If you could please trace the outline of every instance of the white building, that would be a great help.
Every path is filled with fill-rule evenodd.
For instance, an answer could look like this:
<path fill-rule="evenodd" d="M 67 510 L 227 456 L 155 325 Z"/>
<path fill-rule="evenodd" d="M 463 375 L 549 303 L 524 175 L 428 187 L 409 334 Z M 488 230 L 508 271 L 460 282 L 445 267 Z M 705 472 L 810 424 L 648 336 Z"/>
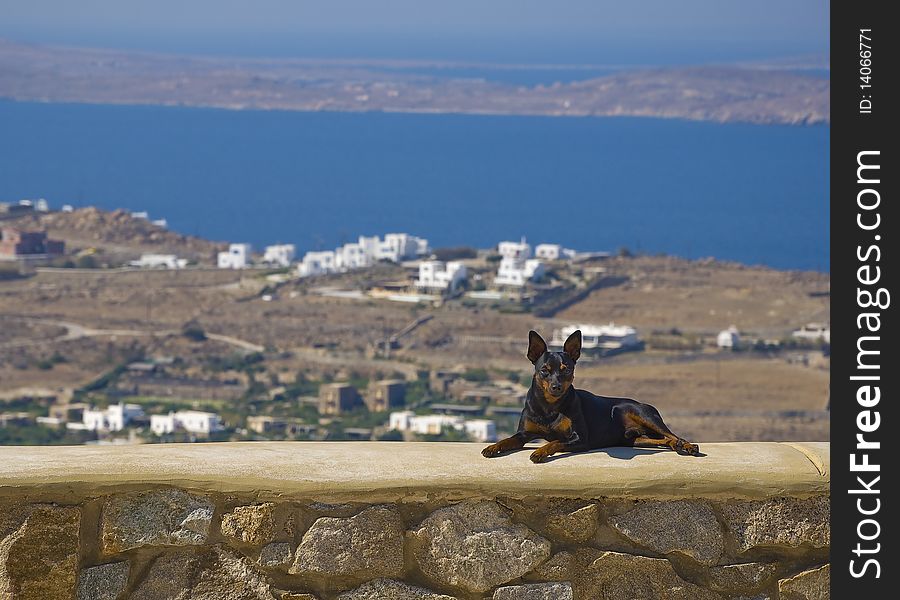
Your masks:
<path fill-rule="evenodd" d="M 405 260 L 411 260 L 423 255 L 429 251 L 427 240 L 404 233 L 390 233 L 385 235 L 384 240 L 377 243 L 376 260 L 388 260 L 399 263 Z"/>
<path fill-rule="evenodd" d="M 332 273 L 337 271 L 335 251 L 319 251 L 317 252 L 307 252 L 302 261 L 298 266 L 298 277 L 304 277 Z"/>
<path fill-rule="evenodd" d="M 44 198 L 36 200 L 35 205 L 35 210 L 38 212 L 46 213 L 50 210 L 48 201 Z"/>
<path fill-rule="evenodd" d="M 74 208 L 72 205 L 68 204 L 64 204 L 61 208 L 61 212 L 65 213 L 69 213 L 74 212 Z"/>
<path fill-rule="evenodd" d="M 724 349 L 733 349 L 739 346 L 740 342 L 740 337 L 738 329 L 733 325 L 727 329 L 720 332 L 717 337 L 717 347 Z"/>
<path fill-rule="evenodd" d="M 456 261 L 446 262 L 436 261 L 423 261 L 419 266 L 419 276 L 415 283 L 416 288 L 444 290 L 452 292 L 467 279 L 467 270 L 465 265 Z"/>
<path fill-rule="evenodd" d="M 347 243 L 335 250 L 335 265 L 338 271 L 342 272 L 371 266 L 376 260 L 377 237 L 373 237 L 367 238 L 361 235 L 357 243 Z"/>
<path fill-rule="evenodd" d="M 503 241 L 498 244 L 498 252 L 502 258 L 514 259 L 519 260 L 523 260 L 531 258 L 531 247 L 523 237 L 520 242 L 507 241 Z"/>
<path fill-rule="evenodd" d="M 498 286 L 508 286 L 521 287 L 531 281 L 536 281 L 543 277 L 545 270 L 543 263 L 537 259 L 518 259 L 503 257 L 500 262 L 497 274 L 494 280 L 494 284 Z"/>
<path fill-rule="evenodd" d="M 230 244 L 228 252 L 218 252 L 218 267 L 222 269 L 242 269 L 247 267 L 249 263 L 251 252 L 251 244 L 237 243 L 239 244 Z"/>
<path fill-rule="evenodd" d="M 157 435 L 164 435 L 179 431 L 202 435 L 207 435 L 224 429 L 220 418 L 216 413 L 187 410 L 171 412 L 167 415 L 152 415 L 150 426 L 152 431 Z"/>
<path fill-rule="evenodd" d="M 826 343 L 830 343 L 830 327 L 824 323 L 808 323 L 796 331 L 792 332 L 792 336 L 799 339 L 816 340 L 821 340 Z"/>
<path fill-rule="evenodd" d="M 412 419 L 416 414 L 412 411 L 400 411 L 396 412 L 392 412 L 389 416 L 388 428 L 392 430 L 403 431 L 410 430 Z"/>
<path fill-rule="evenodd" d="M 399 411 L 390 413 L 389 420 L 389 429 L 401 431 L 409 431 L 421 435 L 438 435 L 449 428 L 458 431 L 465 431 L 473 440 L 481 442 L 496 440 L 496 427 L 494 421 L 482 419 L 467 421 L 462 416 L 438 415 L 416 415 L 411 411 Z"/>
<path fill-rule="evenodd" d="M 84 409 L 82 416 L 82 423 L 80 427 L 73 423 L 71 429 L 81 429 L 93 431 L 121 431 L 133 420 L 144 415 L 142 407 L 136 404 L 120 404 L 110 405 L 106 410 L 90 409 Z"/>
<path fill-rule="evenodd" d="M 143 254 L 140 259 L 129 262 L 131 266 L 142 268 L 157 268 L 180 269 L 185 268 L 188 263 L 187 259 L 180 259 L 175 255 L 153 254 Z"/>
<path fill-rule="evenodd" d="M 566 259 L 566 260 L 570 260 L 574 258 L 576 254 L 575 250 L 565 248 L 558 244 L 538 244 L 535 249 L 535 257 L 541 259 L 551 261 Z"/>
<path fill-rule="evenodd" d="M 283 244 L 279 245 L 271 245 L 266 247 L 264 252 L 263 261 L 265 263 L 282 267 L 289 267 L 293 261 L 295 256 L 295 246 L 292 244 Z"/>
<path fill-rule="evenodd" d="M 325 251 L 307 252 L 298 268 L 298 275 L 302 277 L 337 272 L 344 272 L 371 266 L 380 260 L 399 262 L 414 259 L 428 253 L 429 247 L 426 239 L 403 233 L 386 234 L 383 240 L 376 236 L 360 236 L 356 242 L 344 244 L 333 251 Z"/>
<path fill-rule="evenodd" d="M 468 435 L 473 441 L 482 442 L 492 442 L 497 440 L 496 426 L 494 421 L 485 419 L 477 419 L 473 420 L 469 420 L 464 423 L 465 430 Z"/>
<path fill-rule="evenodd" d="M 641 344 L 637 331 L 632 327 L 610 323 L 606 325 L 582 324 L 571 324 L 555 330 L 551 339 L 550 346 L 556 348 L 562 348 L 566 339 L 577 330 L 582 330 L 582 350 L 618 350 L 632 348 Z"/>

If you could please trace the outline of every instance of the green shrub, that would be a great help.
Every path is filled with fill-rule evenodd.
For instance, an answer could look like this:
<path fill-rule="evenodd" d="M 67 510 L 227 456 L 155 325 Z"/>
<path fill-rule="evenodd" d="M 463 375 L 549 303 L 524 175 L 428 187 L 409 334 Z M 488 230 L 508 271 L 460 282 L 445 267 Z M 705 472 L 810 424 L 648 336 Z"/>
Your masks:
<path fill-rule="evenodd" d="M 472 369 L 467 369 L 462 375 L 463 379 L 473 382 L 484 382 L 489 381 L 490 377 L 486 369 L 482 368 L 476 368 Z"/>
<path fill-rule="evenodd" d="M 182 330 L 182 335 L 189 340 L 196 342 L 202 342 L 208 340 L 204 330 L 196 323 L 192 323 L 184 326 Z"/>

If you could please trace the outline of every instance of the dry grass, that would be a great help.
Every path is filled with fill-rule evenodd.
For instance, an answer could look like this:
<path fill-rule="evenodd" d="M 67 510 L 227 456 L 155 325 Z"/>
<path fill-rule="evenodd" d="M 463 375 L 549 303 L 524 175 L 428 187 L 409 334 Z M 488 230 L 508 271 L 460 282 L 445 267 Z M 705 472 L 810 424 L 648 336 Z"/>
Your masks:
<path fill-rule="evenodd" d="M 179 336 L 160 337 L 117 334 L 62 342 L 54 341 L 64 330 L 51 322 L 68 321 L 85 327 L 153 332 L 176 331 L 192 320 L 208 332 L 236 337 L 275 351 L 266 362 L 271 374 L 334 373 L 351 368 L 366 371 L 414 373 L 417 366 L 486 368 L 499 378 L 513 371 L 526 375 L 532 367 L 524 357 L 527 330 L 534 328 L 548 335 L 556 325 L 574 321 L 601 323 L 613 320 L 636 326 L 642 336 L 675 327 L 689 334 L 713 334 L 732 323 L 759 336 L 784 337 L 795 327 L 812 320 L 828 320 L 828 297 L 813 293 L 828 291 L 828 275 L 781 272 L 729 264 L 707 264 L 667 258 L 641 258 L 632 260 L 615 259 L 606 264 L 612 273 L 628 274 L 628 284 L 598 291 L 554 319 L 539 319 L 529 314 L 509 314 L 452 303 L 438 309 L 385 301 L 333 299 L 316 294 L 312 288 L 321 285 L 353 288 L 373 279 L 394 280 L 405 276 L 398 267 L 381 266 L 369 273 L 289 284 L 280 289 L 274 302 L 263 302 L 258 293 L 266 283 L 260 273 L 210 270 L 126 272 L 44 272 L 28 279 L 0 281 L 0 391 L 30 385 L 78 387 L 130 354 L 142 350 L 181 358 L 194 365 L 206 355 L 233 353 L 234 348 L 211 342 L 190 343 Z M 827 439 L 827 414 L 820 413 L 828 394 L 828 371 L 749 355 L 681 355 L 650 351 L 579 365 L 577 385 L 598 393 L 630 396 L 656 405 L 676 432 L 704 441 L 734 439 Z M 406 338 L 391 361 L 367 359 L 366 351 L 423 313 L 435 317 Z M 58 352 L 67 361 L 42 370 L 36 364 Z M 493 336 L 497 343 L 466 342 L 464 336 Z M 788 418 L 778 411 L 807 411 Z M 23 347 L 9 344 L 30 340 L 34 343 Z M 312 349 L 326 343 L 331 350 Z M 22 321 L 26 316 L 43 322 Z"/>
<path fill-rule="evenodd" d="M 826 273 L 779 271 L 730 263 L 695 261 L 673 258 L 649 258 L 615 259 L 608 264 L 610 273 L 629 276 L 630 280 L 621 286 L 598 290 L 583 301 L 558 315 L 559 320 L 594 323 L 618 322 L 635 326 L 644 336 L 655 330 L 666 331 L 674 327 L 683 331 L 714 334 L 733 324 L 743 331 L 766 337 L 781 337 L 788 332 L 810 321 L 830 321 L 829 299 L 830 279 Z"/>
<path fill-rule="evenodd" d="M 673 431 L 686 438 L 701 441 L 763 440 L 821 441 L 829 439 L 829 414 L 825 411 L 829 390 L 829 374 L 827 369 L 788 363 L 782 359 L 702 357 L 691 362 L 617 361 L 578 368 L 577 386 L 604 395 L 627 396 L 652 404 L 658 408 Z"/>
<path fill-rule="evenodd" d="M 707 410 L 758 411 L 783 410 L 819 410 L 825 408 L 828 396 L 829 374 L 827 370 L 787 363 L 784 359 L 731 359 L 702 358 L 689 362 L 611 363 L 592 365 L 579 365 L 577 372 L 577 385 L 603 395 L 626 396 L 653 404 L 661 410 L 701 411 Z"/>

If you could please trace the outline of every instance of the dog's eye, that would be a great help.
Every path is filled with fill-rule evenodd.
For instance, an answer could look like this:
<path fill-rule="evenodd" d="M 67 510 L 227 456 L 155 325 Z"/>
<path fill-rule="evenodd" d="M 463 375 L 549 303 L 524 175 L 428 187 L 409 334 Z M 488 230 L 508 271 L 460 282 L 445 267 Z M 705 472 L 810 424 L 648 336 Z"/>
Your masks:
<path fill-rule="evenodd" d="M 541 369 L 540 374 L 542 377 L 546 377 L 549 375 L 549 371 L 547 370 L 542 370 Z"/>

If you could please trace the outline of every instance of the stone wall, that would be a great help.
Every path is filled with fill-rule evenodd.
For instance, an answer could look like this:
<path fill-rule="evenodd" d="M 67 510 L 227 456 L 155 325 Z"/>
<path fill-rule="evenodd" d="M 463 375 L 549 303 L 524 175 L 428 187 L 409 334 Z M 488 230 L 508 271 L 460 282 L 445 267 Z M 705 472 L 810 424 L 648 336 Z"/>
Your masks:
<path fill-rule="evenodd" d="M 828 598 L 829 505 L 827 444 L 709 444 L 699 459 L 671 453 L 622 449 L 561 458 L 539 466 L 527 461 L 527 452 L 492 460 L 479 457 L 479 446 L 467 444 L 384 444 L 220 444 L 93 449 L 0 449 L 0 599 L 271 600 L 479 599 L 512 600 L 634 600 L 763 598 L 794 600 Z M 758 478 L 721 471 L 743 454 L 755 462 L 745 470 Z M 448 465 L 438 474 L 421 466 L 442 458 Z M 268 473 L 267 485 L 258 485 L 259 468 Z M 340 471 L 343 460 L 365 466 Z M 495 472 L 493 489 L 483 481 Z M 303 467 L 310 454 L 321 460 Z M 456 473 L 468 465 L 470 477 Z"/>

